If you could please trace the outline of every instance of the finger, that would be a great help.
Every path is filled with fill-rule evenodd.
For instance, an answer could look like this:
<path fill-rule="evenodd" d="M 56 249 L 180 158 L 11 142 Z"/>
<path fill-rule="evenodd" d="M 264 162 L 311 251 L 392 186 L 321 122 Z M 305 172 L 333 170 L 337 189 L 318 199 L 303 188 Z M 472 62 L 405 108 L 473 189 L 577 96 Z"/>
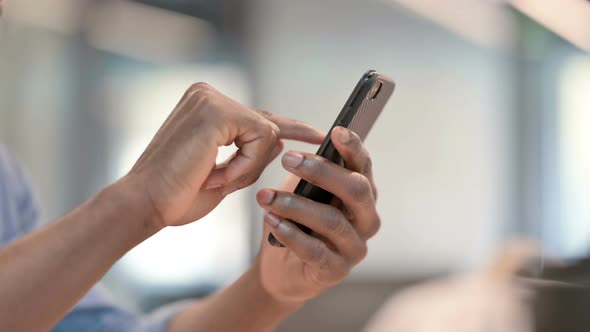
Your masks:
<path fill-rule="evenodd" d="M 224 190 L 220 191 L 225 195 L 226 195 L 240 188 L 240 184 L 244 181 L 239 178 L 233 182 L 227 183 L 225 182 L 227 177 L 227 167 L 237 155 L 235 152 L 231 157 L 221 163 L 216 165 L 215 167 L 210 173 L 206 181 L 205 180 L 204 188 L 207 190 L 219 188 L 225 186 Z M 284 141 L 278 141 L 277 145 L 273 149 L 269 156 L 267 164 L 268 164 L 278 157 L 282 151 L 284 147 Z"/>
<path fill-rule="evenodd" d="M 281 153 L 284 148 L 285 145 L 283 141 L 281 140 L 280 139 L 275 147 L 274 147 L 269 159 L 267 163 L 268 164 L 275 160 Z"/>
<path fill-rule="evenodd" d="M 218 175 L 213 175 L 214 171 L 218 169 L 222 169 L 227 167 L 230 162 L 236 157 L 236 153 L 235 151 L 232 155 L 222 162 L 215 165 L 214 169 L 212 173 L 211 177 L 215 177 Z M 283 141 L 279 141 L 275 147 L 274 147 L 270 157 L 269 162 L 275 159 L 279 156 L 282 151 L 284 147 L 284 143 Z"/>
<path fill-rule="evenodd" d="M 282 162 L 284 167 L 290 172 L 311 183 L 324 189 L 333 194 L 341 200 L 345 208 L 352 216 L 351 222 L 355 227 L 363 239 L 369 238 L 376 233 L 380 225 L 380 220 L 376 209 L 370 181 L 365 175 L 342 167 L 320 156 L 308 153 L 289 151 L 283 155 Z"/>
<path fill-rule="evenodd" d="M 218 168 L 212 170 L 205 184 L 205 188 L 213 188 L 223 186 L 227 186 L 236 189 L 245 187 L 256 181 L 275 153 L 278 145 L 281 150 L 282 146 L 279 139 L 278 127 L 274 124 L 260 117 L 259 119 L 248 119 L 249 124 L 241 128 L 242 132 L 236 137 L 234 142 L 238 149 L 232 159 L 228 162 L 226 167 Z"/>
<path fill-rule="evenodd" d="M 205 188 L 213 188 L 224 186 L 230 188 L 225 194 L 231 191 L 248 186 L 257 180 L 264 169 L 272 160 L 275 155 L 275 149 L 277 144 L 282 148 L 280 138 L 293 139 L 315 143 L 322 141 L 324 134 L 304 123 L 262 111 L 242 113 L 237 125 L 237 131 L 233 140 L 239 149 L 231 160 L 227 163 L 226 167 L 215 168 L 206 181 Z"/>
<path fill-rule="evenodd" d="M 345 163 L 345 167 L 353 171 L 358 172 L 366 176 L 370 180 L 373 194 L 376 200 L 377 194 L 376 186 L 375 186 L 372 168 L 372 162 L 367 149 L 363 145 L 362 141 L 358 135 L 349 129 L 337 125 L 331 132 L 331 139 L 335 147 L 342 157 Z"/>
<path fill-rule="evenodd" d="M 306 226 L 330 242 L 335 250 L 354 264 L 360 262 L 366 255 L 367 249 L 365 243 L 358 235 L 356 231 L 340 210 L 333 206 L 325 204 L 318 203 L 304 197 L 287 192 L 276 191 L 269 189 L 262 189 L 257 194 L 257 200 L 261 207 L 274 214 L 301 224 Z"/>
<path fill-rule="evenodd" d="M 270 227 L 273 235 L 284 245 L 291 250 L 304 262 L 311 265 L 336 272 L 347 273 L 347 268 L 348 264 L 338 255 L 332 251 L 319 239 L 304 233 L 295 225 L 291 222 L 281 218 L 269 212 L 265 215 L 264 220 Z"/>
<path fill-rule="evenodd" d="M 325 133 L 304 122 L 292 119 L 261 110 L 257 110 L 258 113 L 278 126 L 280 130 L 280 138 L 301 141 L 314 144 L 321 144 L 326 135 Z"/>

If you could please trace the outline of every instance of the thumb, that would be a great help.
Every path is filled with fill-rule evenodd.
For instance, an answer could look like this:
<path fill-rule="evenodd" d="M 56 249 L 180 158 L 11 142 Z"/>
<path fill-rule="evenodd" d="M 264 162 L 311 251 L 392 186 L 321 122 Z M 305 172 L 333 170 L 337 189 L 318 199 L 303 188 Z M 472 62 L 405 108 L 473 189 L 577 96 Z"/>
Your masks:
<path fill-rule="evenodd" d="M 223 187 L 220 191 L 222 195 L 226 195 L 236 190 L 245 187 L 257 180 L 262 171 L 250 180 L 238 177 L 235 181 L 228 183 L 227 179 L 235 176 L 230 172 L 240 172 L 240 164 L 236 165 L 236 162 L 241 162 L 240 158 L 246 158 L 240 155 L 240 149 L 236 153 L 227 160 L 212 170 L 204 184 L 205 189 L 217 189 Z M 279 155 L 284 147 L 284 142 L 279 140 L 273 149 L 262 166 L 262 170 Z"/>

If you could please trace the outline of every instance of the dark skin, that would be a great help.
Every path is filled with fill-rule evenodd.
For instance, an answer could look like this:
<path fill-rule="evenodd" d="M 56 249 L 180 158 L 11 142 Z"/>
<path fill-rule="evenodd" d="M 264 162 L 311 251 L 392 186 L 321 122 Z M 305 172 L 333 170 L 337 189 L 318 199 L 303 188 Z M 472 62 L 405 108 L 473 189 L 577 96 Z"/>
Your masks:
<path fill-rule="evenodd" d="M 272 231 L 273 235 L 287 247 L 283 249 L 278 249 L 263 241 L 259 259 L 263 269 L 271 269 L 280 261 L 281 271 L 263 274 L 263 282 L 271 292 L 280 294 L 281 298 L 291 301 L 303 301 L 317 295 L 323 290 L 340 282 L 349 274 L 350 270 L 367 255 L 367 240 L 375 235 L 380 225 L 380 218 L 375 206 L 376 195 L 370 158 L 359 137 L 347 129 L 338 126 L 332 133 L 333 143 L 345 161 L 345 168 L 314 154 L 299 152 L 288 152 L 282 159 L 283 166 L 294 175 L 284 190 L 264 189 L 258 192 L 257 199 L 260 206 L 269 211 L 265 217 L 264 239 L 268 238 L 268 233 Z M 292 192 L 300 177 L 333 193 L 338 198 L 334 205 L 321 204 L 297 195 Z M 295 221 L 309 227 L 315 232 L 311 235 L 306 234 L 287 219 Z M 293 275 L 301 276 L 297 279 L 289 278 Z M 304 283 L 307 287 L 297 286 Z"/>

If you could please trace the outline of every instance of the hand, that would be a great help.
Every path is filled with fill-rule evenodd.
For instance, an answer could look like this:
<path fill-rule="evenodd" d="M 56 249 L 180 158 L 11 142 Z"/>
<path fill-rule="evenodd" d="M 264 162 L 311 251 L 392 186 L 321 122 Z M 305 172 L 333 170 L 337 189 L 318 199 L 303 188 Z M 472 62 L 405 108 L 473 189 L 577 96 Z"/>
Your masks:
<path fill-rule="evenodd" d="M 380 225 L 380 219 L 375 206 L 376 194 L 372 173 L 371 160 L 359 137 L 349 130 L 342 127 L 336 127 L 332 132 L 331 137 L 334 145 L 345 161 L 345 168 L 314 154 L 299 152 L 287 152 L 282 159 L 283 166 L 291 173 L 333 193 L 338 200 L 332 205 L 318 203 L 292 193 L 298 178 L 292 178 L 284 190 L 263 189 L 257 193 L 258 204 L 268 211 L 264 218 L 265 224 L 261 252 L 257 261 L 260 272 L 262 286 L 273 298 L 284 303 L 301 303 L 317 295 L 325 289 L 342 281 L 348 275 L 352 268 L 367 255 L 367 240 L 377 233 Z M 267 240 L 270 231 L 287 248 L 277 248 L 270 245 Z M 312 235 L 307 235 L 289 219 L 313 229 Z"/>
<path fill-rule="evenodd" d="M 281 139 L 291 139 L 314 143 L 320 143 L 325 135 L 304 123 L 271 114 L 267 112 L 252 110 L 227 97 L 205 83 L 197 83 L 189 88 L 130 172 L 126 177 L 133 185 L 134 190 L 144 193 L 147 204 L 155 216 L 154 221 L 159 227 L 182 225 L 199 219 L 211 211 L 227 194 L 251 184 L 256 181 L 267 164 L 280 154 L 283 146 Z M 219 165 L 215 163 L 219 146 L 233 144 L 240 148 L 229 160 Z"/>

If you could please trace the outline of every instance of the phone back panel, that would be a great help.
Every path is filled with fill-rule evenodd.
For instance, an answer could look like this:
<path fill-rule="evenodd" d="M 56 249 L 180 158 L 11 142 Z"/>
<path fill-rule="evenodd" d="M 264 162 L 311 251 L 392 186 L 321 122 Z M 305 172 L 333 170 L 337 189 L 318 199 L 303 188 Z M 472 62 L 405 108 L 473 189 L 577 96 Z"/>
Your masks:
<path fill-rule="evenodd" d="M 394 90 L 395 86 L 394 82 L 390 79 L 382 75 L 376 74 L 377 75 L 376 79 L 382 84 L 380 90 L 375 98 L 369 98 L 368 96 L 358 97 L 362 99 L 358 108 L 348 126 L 349 129 L 354 132 L 364 141 L 372 127 L 381 113 Z"/>

